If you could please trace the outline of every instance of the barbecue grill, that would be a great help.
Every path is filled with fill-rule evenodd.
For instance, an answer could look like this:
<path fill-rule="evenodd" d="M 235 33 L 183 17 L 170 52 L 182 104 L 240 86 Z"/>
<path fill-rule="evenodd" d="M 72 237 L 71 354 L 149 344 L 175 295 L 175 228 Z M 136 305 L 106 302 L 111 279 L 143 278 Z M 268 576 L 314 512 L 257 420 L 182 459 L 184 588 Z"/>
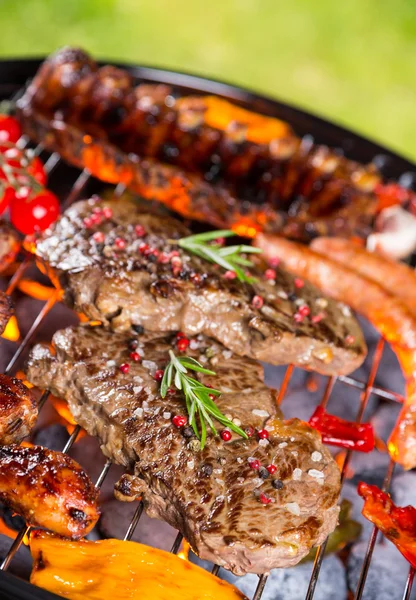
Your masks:
<path fill-rule="evenodd" d="M 340 127 L 290 106 L 231 85 L 186 74 L 152 68 L 123 65 L 139 80 L 155 83 L 166 83 L 173 86 L 183 93 L 200 93 L 215 94 L 238 103 L 247 108 L 288 121 L 299 136 L 311 136 L 315 141 L 338 149 L 352 159 L 365 163 L 374 161 L 385 178 L 394 178 L 405 186 L 416 186 L 416 168 L 412 163 L 376 144 Z M 60 156 L 55 153 L 47 155 L 39 144 L 34 151 L 46 159 L 45 169 L 50 174 L 59 167 L 60 179 L 59 185 L 50 185 L 61 198 L 64 208 L 87 193 L 102 191 L 104 185 L 92 178 L 88 170 L 78 171 L 64 164 Z M 0 567 L 0 597 L 22 600 L 32 598 L 51 599 L 59 597 L 38 588 L 6 572 L 31 528 L 25 527 L 18 533 Z M 381 337 L 377 344 L 367 380 L 363 381 L 350 376 L 339 376 L 338 381 L 357 390 L 356 421 L 360 422 L 372 394 L 382 399 L 400 403 L 404 399 L 395 392 L 375 385 L 375 379 L 385 345 Z M 26 83 L 35 73 L 42 61 L 34 60 L 0 62 L 0 100 L 17 98 L 22 92 Z M 6 374 L 13 374 L 17 369 L 20 360 L 29 347 L 36 332 L 48 313 L 59 299 L 57 291 L 45 303 L 6 367 Z M 359 600 L 362 596 L 378 533 L 374 526 L 368 545 L 354 599 Z M 326 542 L 317 551 L 305 600 L 312 600 L 323 560 Z M 25 256 L 8 284 L 7 293 L 12 294 L 33 259 Z M 143 504 L 139 503 L 124 538 L 129 541 L 139 523 L 143 510 Z M 404 600 L 410 600 L 415 569 L 410 568 L 400 597 Z M 329 376 L 321 402 L 322 408 L 331 403 L 331 393 L 337 378 Z M 279 394 L 278 402 L 283 399 L 294 372 L 293 366 L 288 366 Z M 252 600 L 259 600 L 267 584 L 267 575 L 261 575 Z M 79 436 L 81 428 L 76 426 L 62 451 L 67 453 Z M 107 460 L 96 482 L 96 487 L 101 487 L 111 467 L 111 462 Z M 383 488 L 388 491 L 395 466 L 391 460 L 386 473 Z M 347 450 L 342 468 L 342 480 L 346 475 L 352 453 Z M 178 533 L 170 552 L 178 553 L 182 542 L 182 535 Z M 20 142 L 21 147 L 33 147 L 29 139 L 23 137 Z M 40 408 L 48 401 L 48 393 L 44 392 L 40 399 Z M 219 565 L 211 565 L 212 574 L 218 575 Z M 115 194 L 120 195 L 125 189 L 120 185 L 115 188 Z"/>

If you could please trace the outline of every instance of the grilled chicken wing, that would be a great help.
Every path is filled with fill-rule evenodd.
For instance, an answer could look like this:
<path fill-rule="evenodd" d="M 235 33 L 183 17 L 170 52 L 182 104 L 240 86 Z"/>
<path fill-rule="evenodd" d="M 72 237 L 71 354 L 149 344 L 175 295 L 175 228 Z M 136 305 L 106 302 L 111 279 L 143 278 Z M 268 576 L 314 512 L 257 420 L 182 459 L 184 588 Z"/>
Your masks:
<path fill-rule="evenodd" d="M 6 326 L 9 319 L 13 313 L 13 305 L 10 297 L 2 291 L 0 289 L 0 335 L 2 334 Z"/>
<path fill-rule="evenodd" d="M 65 454 L 49 450 L 40 446 L 34 446 L 29 448 L 16 445 L 0 446 L 0 500 L 24 518 L 29 524 L 44 527 L 66 537 L 77 538 L 83 537 L 93 528 L 99 517 L 100 512 L 97 504 L 98 492 L 87 475 L 75 461 Z"/>
<path fill-rule="evenodd" d="M 0 272 L 6 269 L 9 264 L 12 263 L 19 249 L 20 243 L 16 232 L 9 223 L 3 220 L 0 220 Z"/>
<path fill-rule="evenodd" d="M 30 391 L 20 380 L 0 374 L 0 442 L 3 444 L 10 444 L 21 440 L 29 434 L 36 420 L 38 412 L 36 400 Z"/>

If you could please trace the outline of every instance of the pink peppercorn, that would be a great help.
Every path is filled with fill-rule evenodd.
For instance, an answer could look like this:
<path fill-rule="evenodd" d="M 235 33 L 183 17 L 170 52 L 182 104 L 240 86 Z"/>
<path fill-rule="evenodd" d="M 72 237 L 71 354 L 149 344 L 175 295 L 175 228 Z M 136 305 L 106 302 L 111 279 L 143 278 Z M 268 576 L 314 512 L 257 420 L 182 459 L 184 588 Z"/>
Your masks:
<path fill-rule="evenodd" d="M 266 467 L 267 471 L 271 474 L 274 474 L 276 472 L 277 468 L 275 465 L 271 464 L 267 466 Z"/>
<path fill-rule="evenodd" d="M 310 308 L 307 305 L 303 305 L 298 308 L 298 312 L 301 316 L 305 317 L 309 316 L 310 312 Z"/>
<path fill-rule="evenodd" d="M 296 323 L 302 323 L 304 321 L 304 317 L 298 312 L 294 314 L 293 317 Z"/>
<path fill-rule="evenodd" d="M 141 359 L 141 357 L 139 353 L 137 352 L 131 352 L 129 356 L 135 362 L 139 362 Z"/>
<path fill-rule="evenodd" d="M 189 339 L 185 337 L 183 337 L 179 339 L 177 343 L 177 347 L 180 352 L 185 352 L 188 347 L 190 343 Z"/>
<path fill-rule="evenodd" d="M 280 259 L 277 257 L 273 257 L 269 259 L 269 263 L 270 267 L 274 268 L 278 266 L 280 263 Z"/>
<path fill-rule="evenodd" d="M 295 278 L 294 281 L 294 283 L 295 287 L 299 289 L 304 287 L 304 285 L 305 285 L 303 280 L 299 278 Z"/>
<path fill-rule="evenodd" d="M 255 295 L 252 300 L 252 306 L 257 309 L 259 309 L 263 307 L 264 301 L 262 297 L 258 295 Z"/>
<path fill-rule="evenodd" d="M 157 369 L 155 373 L 154 374 L 154 379 L 158 382 L 160 382 L 162 380 L 164 373 L 164 371 L 160 369 L 158 371 Z"/>
<path fill-rule="evenodd" d="M 187 422 L 187 418 L 185 416 L 179 415 L 177 415 L 173 417 L 172 421 L 175 426 L 179 428 L 185 426 Z"/>
<path fill-rule="evenodd" d="M 89 217 L 85 217 L 83 221 L 85 227 L 88 228 L 92 227 L 93 223 L 93 220 Z"/>
<path fill-rule="evenodd" d="M 249 466 L 254 470 L 259 470 L 260 466 L 260 464 L 259 460 L 255 459 L 250 461 L 249 462 Z"/>
<path fill-rule="evenodd" d="M 102 213 L 106 219 L 108 219 L 112 218 L 113 214 L 113 212 L 111 208 L 109 207 L 105 207 L 102 209 Z"/>
<path fill-rule="evenodd" d="M 276 278 L 276 272 L 275 270 L 270 268 L 265 271 L 265 278 L 269 280 L 275 280 Z"/>
<path fill-rule="evenodd" d="M 102 232 L 98 231 L 96 232 L 95 232 L 93 236 L 93 240 L 97 243 L 103 243 L 105 239 L 104 233 Z"/>
<path fill-rule="evenodd" d="M 118 249 L 124 249 L 126 246 L 126 241 L 122 238 L 119 237 L 115 239 L 115 244 Z"/>
<path fill-rule="evenodd" d="M 142 225 L 136 225 L 135 228 L 135 232 L 138 237 L 143 237 L 146 233 L 146 231 Z"/>
<path fill-rule="evenodd" d="M 228 280 L 232 280 L 236 279 L 237 276 L 235 272 L 230 270 L 227 270 L 224 274 L 224 278 Z"/>
<path fill-rule="evenodd" d="M 222 430 L 220 434 L 222 439 L 222 440 L 226 442 L 231 440 L 232 435 L 230 431 L 231 430 L 225 429 L 223 430 Z"/>
<path fill-rule="evenodd" d="M 257 436 L 258 434 L 259 439 L 268 439 L 269 435 L 269 432 L 265 429 L 261 429 L 263 430 L 259 430 Z"/>
<path fill-rule="evenodd" d="M 270 497 L 263 493 L 261 493 L 259 497 L 261 503 L 266 505 L 272 502 L 272 500 Z"/>
<path fill-rule="evenodd" d="M 124 374 L 126 374 L 128 373 L 130 369 L 130 365 L 128 363 L 124 363 L 119 366 L 120 371 Z"/>

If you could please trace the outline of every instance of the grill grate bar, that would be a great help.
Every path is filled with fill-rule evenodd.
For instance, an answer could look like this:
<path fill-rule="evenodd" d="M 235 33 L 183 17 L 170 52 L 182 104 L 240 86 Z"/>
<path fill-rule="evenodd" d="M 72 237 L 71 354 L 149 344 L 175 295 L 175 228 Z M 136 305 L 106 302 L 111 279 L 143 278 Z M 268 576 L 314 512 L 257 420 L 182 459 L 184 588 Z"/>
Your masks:
<path fill-rule="evenodd" d="M 61 159 L 59 154 L 58 153 L 54 153 L 49 156 L 49 157 L 45 163 L 44 166 L 46 173 L 50 175 L 59 163 Z"/>
<path fill-rule="evenodd" d="M 86 185 L 91 176 L 90 172 L 86 169 L 84 169 L 77 178 L 75 182 L 72 187 L 70 192 L 65 200 L 62 205 L 62 212 L 69 206 L 76 200 L 77 200 L 82 191 Z"/>
<path fill-rule="evenodd" d="M 220 569 L 220 565 L 216 564 L 214 564 L 213 569 L 212 567 L 211 573 L 216 576 L 218 575 Z"/>
<path fill-rule="evenodd" d="M 174 554 L 177 554 L 180 548 L 180 546 L 183 540 L 183 536 L 179 531 L 178 533 L 173 544 L 171 549 L 170 552 Z"/>
<path fill-rule="evenodd" d="M 108 459 L 105 464 L 96 482 L 95 487 L 99 489 L 102 485 L 112 465 L 112 461 Z"/>
<path fill-rule="evenodd" d="M 54 305 L 58 299 L 59 293 L 57 290 L 44 305 L 29 330 L 22 342 L 19 346 L 6 368 L 5 371 L 5 375 L 11 372 L 21 355 L 27 347 L 38 328 L 41 324 L 43 320 Z"/>
<path fill-rule="evenodd" d="M 12 294 L 29 265 L 31 261 L 30 257 L 26 256 L 23 261 L 19 266 L 10 281 L 5 293 L 10 296 Z"/>
<path fill-rule="evenodd" d="M 400 403 L 401 404 L 405 401 L 404 397 L 400 394 L 387 389 L 376 386 L 371 386 L 370 389 L 371 394 L 374 394 L 379 397 L 388 400 Z M 363 390 L 367 389 L 366 383 L 348 376 L 339 376 L 338 380 L 347 385 L 353 387 Z"/>
<path fill-rule="evenodd" d="M 366 388 L 362 395 L 360 405 L 356 419 L 357 424 L 361 421 L 371 395 L 371 389 L 373 385 L 382 356 L 384 347 L 384 339 L 380 337 L 375 351 L 368 378 Z M 324 556 L 328 538 L 318 549 L 313 568 L 305 600 L 312 600 L 313 598 L 321 567 Z M 341 473 L 341 486 L 343 484 L 352 454 L 352 450 L 347 450 Z M 323 407 L 328 401 L 330 392 L 331 392 L 336 379 L 335 377 L 330 377 L 323 399 Z"/>
<path fill-rule="evenodd" d="M 261 597 L 263 593 L 268 577 L 268 576 L 264 574 L 260 576 L 259 581 L 252 600 L 260 600 Z"/>
<path fill-rule="evenodd" d="M 403 600 L 410 600 L 410 597 L 414 580 L 415 570 L 413 567 L 410 567 L 408 577 L 406 583 L 404 592 L 403 596 Z"/>
<path fill-rule="evenodd" d="M 379 531 L 377 527 L 374 526 L 369 540 L 359 579 L 354 600 L 360 600 L 362 596 L 373 553 Z M 391 459 L 382 487 L 383 491 L 387 492 L 389 489 L 395 466 L 394 462 Z"/>
<path fill-rule="evenodd" d="M 139 503 L 134 514 L 124 538 L 124 541 L 130 541 L 138 524 L 141 517 L 144 509 L 144 505 L 143 502 L 139 502 Z"/>

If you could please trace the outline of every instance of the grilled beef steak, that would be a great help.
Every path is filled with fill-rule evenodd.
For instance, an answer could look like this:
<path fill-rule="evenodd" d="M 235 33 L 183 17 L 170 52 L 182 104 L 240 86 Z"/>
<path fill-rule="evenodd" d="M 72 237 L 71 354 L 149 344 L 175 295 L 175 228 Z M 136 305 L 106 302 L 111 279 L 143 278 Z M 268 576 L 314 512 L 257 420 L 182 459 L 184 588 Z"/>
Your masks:
<path fill-rule="evenodd" d="M 144 213 L 138 204 L 128 199 L 105 202 L 93 200 L 79 202 L 69 208 L 53 226 L 38 239 L 36 252 L 42 268 L 46 267 L 54 281 L 64 289 L 66 301 L 91 319 L 98 320 L 116 330 L 128 330 L 133 325 L 140 325 L 151 331 L 181 330 L 190 335 L 203 333 L 217 339 L 233 352 L 275 364 L 293 363 L 326 374 L 346 374 L 358 367 L 365 357 L 366 347 L 359 325 L 346 307 L 325 298 L 313 287 L 276 266 L 273 285 L 268 278 L 270 274 L 260 260 L 254 284 L 242 283 L 223 269 L 181 249 L 174 241 L 191 233 L 183 224 L 173 219 Z"/>
<path fill-rule="evenodd" d="M 311 139 L 297 137 L 289 125 L 279 120 L 245 110 L 218 97 L 208 96 L 177 97 L 176 91 L 164 85 L 135 84 L 129 72 L 110 66 L 100 67 L 83 51 L 67 48 L 54 54 L 44 62 L 23 98 L 18 103 L 18 114 L 26 133 L 76 166 L 89 169 L 94 176 L 113 183 L 123 182 L 142 196 L 165 203 L 187 217 L 207 222 L 222 228 L 238 224 L 272 232 L 283 232 L 286 236 L 308 239 L 316 235 L 366 236 L 371 230 L 378 204 L 374 190 L 381 177 L 374 166 L 363 166 L 347 159 L 327 147 L 314 144 Z"/>
<path fill-rule="evenodd" d="M 11 298 L 2 291 L 0 289 L 0 334 L 2 334 L 6 326 L 8 321 L 13 313 L 13 306 Z"/>
<path fill-rule="evenodd" d="M 339 470 L 328 451 L 322 445 L 319 434 L 305 423 L 295 420 L 285 422 L 275 413 L 273 393 L 263 384 L 261 366 L 250 359 L 237 357 L 216 342 L 201 335 L 192 340 L 187 353 L 218 374 L 214 376 L 195 374 L 199 380 L 223 391 L 216 402 L 223 413 L 241 421 L 241 428 L 261 429 L 267 426 L 268 439 L 260 439 L 255 432 L 246 440 L 234 434 L 228 443 L 210 434 L 203 450 L 189 427 L 175 427 L 172 417 L 185 412 L 185 404 L 180 392 L 174 391 L 162 400 L 154 374 L 168 363 L 168 351 L 174 344 L 175 336 L 160 338 L 139 338 L 136 350 L 142 357 L 141 363 L 130 360 L 131 335 L 113 333 L 98 327 L 80 326 L 56 332 L 52 351 L 48 345 L 38 345 L 33 349 L 28 366 L 28 377 L 31 382 L 67 400 L 75 420 L 91 434 L 99 438 L 104 454 L 130 469 L 133 474 L 122 479 L 118 486 L 118 496 L 128 500 L 143 496 L 147 512 L 153 516 L 163 519 L 183 533 L 199 556 L 224 566 L 237 574 L 266 572 L 273 568 L 295 565 L 314 545 L 319 544 L 336 525 L 338 513 L 337 501 L 340 488 Z M 119 366 L 130 363 L 128 372 Z"/>

